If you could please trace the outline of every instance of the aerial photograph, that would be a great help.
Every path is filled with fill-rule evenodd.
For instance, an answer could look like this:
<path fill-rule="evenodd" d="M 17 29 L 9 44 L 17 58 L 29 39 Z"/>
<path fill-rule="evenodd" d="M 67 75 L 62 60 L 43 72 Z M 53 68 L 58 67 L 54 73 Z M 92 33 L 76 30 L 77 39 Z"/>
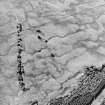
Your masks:
<path fill-rule="evenodd" d="M 0 0 L 0 105 L 105 105 L 105 0 Z"/>

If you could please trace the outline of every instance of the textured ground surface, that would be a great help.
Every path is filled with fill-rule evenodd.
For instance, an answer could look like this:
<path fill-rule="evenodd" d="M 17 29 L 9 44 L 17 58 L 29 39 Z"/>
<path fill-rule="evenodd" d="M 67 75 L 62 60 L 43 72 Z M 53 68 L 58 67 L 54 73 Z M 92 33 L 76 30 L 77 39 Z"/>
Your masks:
<path fill-rule="evenodd" d="M 69 103 L 72 98 L 66 98 L 73 95 L 73 97 L 78 94 L 82 94 L 81 99 L 76 99 L 76 101 L 82 102 L 78 104 L 76 103 L 70 103 L 70 105 L 83 105 L 88 105 L 88 99 L 82 98 L 89 94 L 87 91 L 94 92 L 89 96 L 92 101 L 91 105 L 104 105 L 105 98 L 105 94 L 104 85 L 102 85 L 103 90 L 101 92 L 99 87 L 98 87 L 101 82 L 104 84 L 105 70 L 104 70 L 105 58 L 105 0 L 0 0 L 0 105 L 46 105 L 52 100 L 54 100 L 58 97 L 66 97 L 61 100 L 66 100 L 66 102 L 63 101 L 59 104 L 63 105 Z M 25 86 L 28 90 L 23 92 L 19 86 L 18 76 L 17 71 L 17 63 L 18 47 L 17 45 L 19 37 L 22 39 L 21 44 L 23 50 L 21 54 L 22 59 L 21 60 L 24 68 L 24 72 L 23 79 Z M 22 31 L 18 32 L 19 28 L 18 26 L 20 23 L 22 27 Z M 86 69 L 86 67 L 95 66 L 92 68 Z M 92 73 L 95 69 L 96 74 Z M 81 87 L 80 83 L 83 83 L 83 86 Z M 100 93 L 97 97 L 94 95 Z M 59 105 L 57 103 L 50 105 Z M 80 77 L 81 79 L 82 82 L 80 82 Z M 94 100 L 92 97 L 95 97 Z M 87 94 L 83 93 L 87 92 Z M 75 91 L 73 90 L 78 89 Z"/>

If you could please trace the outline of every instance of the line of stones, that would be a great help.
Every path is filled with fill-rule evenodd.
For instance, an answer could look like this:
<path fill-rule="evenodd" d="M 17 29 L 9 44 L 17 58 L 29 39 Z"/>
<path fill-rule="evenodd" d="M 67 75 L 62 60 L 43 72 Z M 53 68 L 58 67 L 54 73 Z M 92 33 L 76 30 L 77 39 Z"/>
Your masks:
<path fill-rule="evenodd" d="M 17 35 L 18 39 L 17 44 L 18 49 L 17 62 L 18 63 L 17 67 L 17 71 L 19 84 L 22 90 L 26 89 L 25 88 L 25 83 L 23 81 L 24 68 L 22 64 L 22 58 L 21 54 L 23 50 L 22 41 L 21 35 L 22 29 L 22 25 L 19 23 L 17 27 L 18 31 L 17 32 L 18 34 Z"/>

